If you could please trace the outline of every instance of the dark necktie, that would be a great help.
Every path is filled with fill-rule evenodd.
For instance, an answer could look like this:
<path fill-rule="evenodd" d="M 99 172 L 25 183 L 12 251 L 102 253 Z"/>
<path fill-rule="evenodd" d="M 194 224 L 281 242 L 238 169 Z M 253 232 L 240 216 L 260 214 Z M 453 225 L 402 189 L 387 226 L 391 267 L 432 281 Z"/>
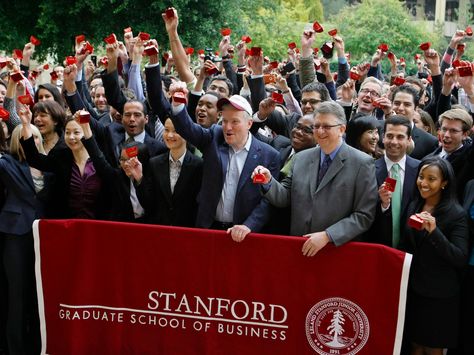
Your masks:
<path fill-rule="evenodd" d="M 323 162 L 319 170 L 318 177 L 318 187 L 321 182 L 329 167 L 332 161 L 329 155 L 325 155 L 324 161 Z"/>

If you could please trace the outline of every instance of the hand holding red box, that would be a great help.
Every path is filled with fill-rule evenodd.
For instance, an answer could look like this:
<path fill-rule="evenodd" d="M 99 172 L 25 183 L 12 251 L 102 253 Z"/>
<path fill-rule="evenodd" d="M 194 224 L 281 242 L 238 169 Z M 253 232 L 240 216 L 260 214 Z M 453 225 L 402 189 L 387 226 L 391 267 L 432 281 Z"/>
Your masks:
<path fill-rule="evenodd" d="M 393 193 L 395 191 L 397 180 L 393 179 L 394 178 L 387 177 L 384 182 L 384 189 Z"/>
<path fill-rule="evenodd" d="M 317 33 L 322 33 L 324 30 L 322 26 L 316 21 L 313 24 L 313 30 Z"/>
<path fill-rule="evenodd" d="M 10 115 L 9 111 L 5 109 L 2 107 L 0 107 L 0 120 L 5 121 L 7 121 L 9 119 Z"/>
<path fill-rule="evenodd" d="M 408 220 L 408 226 L 417 230 L 422 230 L 424 221 L 415 214 L 411 216 L 410 217 Z"/>
<path fill-rule="evenodd" d="M 178 91 L 174 93 L 172 97 L 174 102 L 181 103 L 186 105 L 187 103 L 187 98 L 185 94 L 186 93 L 180 92 L 182 91 Z"/>
<path fill-rule="evenodd" d="M 32 35 L 31 37 L 30 35 L 30 44 L 31 42 L 34 46 L 38 46 L 42 43 L 41 42 L 39 39 Z"/>
<path fill-rule="evenodd" d="M 84 110 L 79 112 L 79 123 L 82 124 L 86 124 L 90 122 L 90 113 Z"/>
<path fill-rule="evenodd" d="M 266 179 L 264 174 L 258 173 L 253 176 L 253 183 L 256 184 L 264 184 Z"/>
<path fill-rule="evenodd" d="M 126 156 L 130 159 L 138 156 L 138 146 L 134 146 L 132 147 L 126 148 L 125 151 Z"/>

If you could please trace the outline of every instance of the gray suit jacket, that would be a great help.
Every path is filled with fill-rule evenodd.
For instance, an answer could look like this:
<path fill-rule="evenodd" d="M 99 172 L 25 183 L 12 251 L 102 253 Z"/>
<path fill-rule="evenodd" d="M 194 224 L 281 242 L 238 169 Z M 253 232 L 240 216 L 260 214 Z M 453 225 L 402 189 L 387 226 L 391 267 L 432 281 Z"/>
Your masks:
<path fill-rule="evenodd" d="M 271 186 L 265 196 L 270 203 L 278 207 L 284 207 L 291 204 L 291 235 L 302 235 L 315 232 L 327 231 L 334 243 L 338 246 L 351 240 L 369 229 L 375 217 L 376 205 L 378 196 L 374 161 L 370 156 L 343 143 L 339 151 L 320 184 L 316 187 L 320 161 L 320 147 L 312 148 L 296 153 L 292 173 L 280 183 L 272 178 Z"/>

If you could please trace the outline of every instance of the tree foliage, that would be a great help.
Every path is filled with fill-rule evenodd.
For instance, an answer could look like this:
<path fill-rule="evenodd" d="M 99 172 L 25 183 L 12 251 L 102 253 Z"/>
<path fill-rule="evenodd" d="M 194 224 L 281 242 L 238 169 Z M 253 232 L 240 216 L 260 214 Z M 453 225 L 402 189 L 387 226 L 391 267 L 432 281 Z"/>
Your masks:
<path fill-rule="evenodd" d="M 346 50 L 351 52 L 351 57 L 361 60 L 364 59 L 370 59 L 380 43 L 387 43 L 392 51 L 399 57 L 412 58 L 416 53 L 420 53 L 419 46 L 422 42 L 432 42 L 434 48 L 438 50 L 444 50 L 444 48 L 440 48 L 440 37 L 435 34 L 429 32 L 422 24 L 411 21 L 407 11 L 402 2 L 395 0 L 365 0 L 360 4 L 353 6 L 346 7 L 331 19 L 336 24 L 346 43 Z"/>

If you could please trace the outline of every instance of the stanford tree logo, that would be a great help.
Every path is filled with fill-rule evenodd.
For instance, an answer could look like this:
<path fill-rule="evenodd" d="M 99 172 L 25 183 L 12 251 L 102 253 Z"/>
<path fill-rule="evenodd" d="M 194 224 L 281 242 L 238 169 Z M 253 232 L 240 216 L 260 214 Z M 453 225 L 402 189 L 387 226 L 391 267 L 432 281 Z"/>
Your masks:
<path fill-rule="evenodd" d="M 367 341 L 369 336 L 369 325 L 368 318 L 359 306 L 348 300 L 341 298 L 330 298 L 321 301 L 312 307 L 308 313 L 306 319 L 306 333 L 308 341 L 311 346 L 318 354 L 325 355 L 337 354 L 344 355 L 353 355 L 359 352 L 363 348 Z"/>

